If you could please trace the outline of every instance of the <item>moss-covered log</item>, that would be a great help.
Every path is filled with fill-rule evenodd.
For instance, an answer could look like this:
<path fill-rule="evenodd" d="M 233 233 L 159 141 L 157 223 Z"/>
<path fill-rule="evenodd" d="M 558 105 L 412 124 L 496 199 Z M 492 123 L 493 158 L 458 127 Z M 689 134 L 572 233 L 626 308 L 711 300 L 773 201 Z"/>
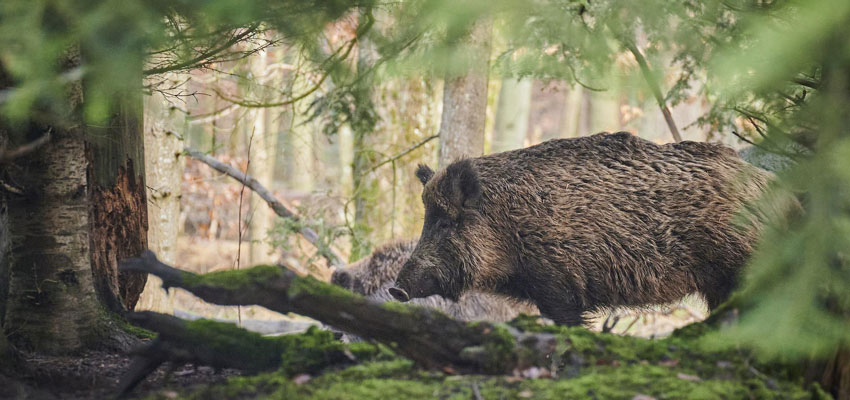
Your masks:
<path fill-rule="evenodd" d="M 400 354 L 427 368 L 456 373 L 504 374 L 534 366 L 552 369 L 557 342 L 555 335 L 544 333 L 523 333 L 502 325 L 486 323 L 466 323 L 454 320 L 435 310 L 392 303 L 379 304 L 337 287 L 319 281 L 311 277 L 301 277 L 281 267 L 261 266 L 239 271 L 225 271 L 201 275 L 179 270 L 159 262 L 153 253 L 147 251 L 142 257 L 126 260 L 121 267 L 124 271 L 147 272 L 162 278 L 163 286 L 184 288 L 206 301 L 223 305 L 260 305 L 281 313 L 293 312 L 314 318 L 342 330 L 386 344 Z"/>
<path fill-rule="evenodd" d="M 164 362 L 192 363 L 212 366 L 218 368 L 234 368 L 253 373 L 275 370 L 287 375 L 298 373 L 315 373 L 331 365 L 350 363 L 377 352 L 375 345 L 357 344 L 353 350 L 334 338 L 331 332 L 312 327 L 306 333 L 271 337 L 264 337 L 231 324 L 207 320 L 186 321 L 173 316 L 151 312 L 129 313 L 128 318 L 130 322 L 159 333 L 154 341 L 135 351 L 133 363 L 120 382 L 118 389 L 120 393 L 126 393 Z"/>
<path fill-rule="evenodd" d="M 706 326 L 700 324 L 678 332 L 674 336 L 659 340 L 595 333 L 582 328 L 541 325 L 536 317 L 522 317 L 509 323 L 515 329 L 529 333 L 549 333 L 558 337 L 563 367 L 557 373 L 532 368 L 514 376 L 453 375 L 418 369 L 413 362 L 391 354 L 375 357 L 345 368 L 325 369 L 323 373 L 295 378 L 284 372 L 269 372 L 254 376 L 232 378 L 226 383 L 181 392 L 178 397 L 189 399 L 228 398 L 275 399 L 281 398 L 340 399 L 350 400 L 375 398 L 412 399 L 530 398 L 535 399 L 578 398 L 622 399 L 644 398 L 691 399 L 749 398 L 766 399 L 829 399 L 817 385 L 806 387 L 790 368 L 759 363 L 739 349 L 718 350 L 704 347 L 699 339 Z M 153 394 L 150 398 L 174 398 L 173 390 L 162 394 Z"/>

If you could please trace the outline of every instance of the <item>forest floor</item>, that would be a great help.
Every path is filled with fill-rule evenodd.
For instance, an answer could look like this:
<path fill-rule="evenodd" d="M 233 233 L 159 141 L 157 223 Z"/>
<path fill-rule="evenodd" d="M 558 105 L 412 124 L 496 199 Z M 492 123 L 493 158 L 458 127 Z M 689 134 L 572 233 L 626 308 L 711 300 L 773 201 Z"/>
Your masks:
<path fill-rule="evenodd" d="M 672 335 L 652 339 L 596 332 L 582 328 L 569 328 L 542 324 L 534 317 L 525 317 L 511 323 L 516 329 L 556 334 L 563 339 L 565 354 L 558 369 L 533 368 L 505 376 L 457 375 L 419 369 L 410 361 L 381 346 L 376 356 L 333 367 L 314 375 L 302 374 L 287 375 L 282 370 L 244 377 L 239 371 L 187 365 L 160 367 L 137 387 L 128 398 L 135 399 L 211 399 L 296 398 L 352 400 L 377 398 L 410 399 L 516 399 L 583 398 L 643 400 L 673 398 L 707 399 L 726 398 L 829 399 L 818 387 L 806 385 L 785 367 L 761 363 L 743 350 L 705 347 L 699 342 L 705 331 L 701 324 L 692 325 Z M 24 380 L 10 380 L 0 375 L 0 399 L 92 399 L 113 398 L 120 378 L 130 365 L 130 356 L 98 352 L 92 352 L 76 356 L 52 357 L 25 355 L 28 369 Z"/>
<path fill-rule="evenodd" d="M 131 355 L 97 351 L 77 355 L 57 356 L 50 356 L 23 354 L 25 369 L 19 372 L 23 377 L 10 377 L 0 374 L 0 399 L 107 399 L 116 397 L 116 388 L 122 375 L 130 368 Z M 240 371 L 229 369 L 216 370 L 210 367 L 189 365 L 175 366 L 168 365 L 159 368 L 137 387 L 130 398 L 139 398 L 151 393 L 168 398 L 170 394 L 196 386 L 223 383 L 229 378 L 240 375 Z"/>

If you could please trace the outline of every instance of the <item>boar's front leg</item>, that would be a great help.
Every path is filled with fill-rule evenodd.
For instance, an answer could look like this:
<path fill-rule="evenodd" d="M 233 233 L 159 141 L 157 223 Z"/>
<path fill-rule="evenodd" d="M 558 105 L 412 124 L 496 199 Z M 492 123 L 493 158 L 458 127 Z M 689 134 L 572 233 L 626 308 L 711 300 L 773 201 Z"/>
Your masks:
<path fill-rule="evenodd" d="M 570 301 L 564 302 L 562 298 L 551 298 L 536 300 L 536 304 L 542 315 L 552 320 L 558 325 L 575 326 L 583 326 L 586 322 L 583 308 Z"/>

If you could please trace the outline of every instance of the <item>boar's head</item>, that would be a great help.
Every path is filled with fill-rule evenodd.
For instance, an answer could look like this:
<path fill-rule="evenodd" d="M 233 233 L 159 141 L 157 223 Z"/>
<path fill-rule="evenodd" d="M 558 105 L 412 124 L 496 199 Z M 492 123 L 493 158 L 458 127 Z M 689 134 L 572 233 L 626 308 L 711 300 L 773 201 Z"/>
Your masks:
<path fill-rule="evenodd" d="M 498 251 L 498 239 L 490 222 L 481 209 L 483 193 L 480 179 L 471 160 L 461 160 L 450 165 L 443 171 L 437 173 L 421 164 L 415 173 L 424 186 L 422 197 L 425 208 L 425 218 L 421 236 L 414 250 L 397 277 L 395 287 L 389 288 L 389 293 L 396 299 L 400 301 L 437 295 L 456 301 L 468 289 L 482 287 L 481 281 L 493 281 L 493 276 L 482 275 L 480 270 L 496 262 L 504 252 Z"/>

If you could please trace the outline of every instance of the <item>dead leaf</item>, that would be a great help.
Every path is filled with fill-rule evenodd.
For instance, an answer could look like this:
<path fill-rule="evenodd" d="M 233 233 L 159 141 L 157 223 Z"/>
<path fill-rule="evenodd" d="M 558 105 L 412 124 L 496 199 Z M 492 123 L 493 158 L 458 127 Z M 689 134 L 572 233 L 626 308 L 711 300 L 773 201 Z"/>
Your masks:
<path fill-rule="evenodd" d="M 699 382 L 703 380 L 698 376 L 690 375 L 682 373 L 677 373 L 677 378 L 693 382 Z"/>
<path fill-rule="evenodd" d="M 293 379 L 293 382 L 297 385 L 302 385 L 310 381 L 313 378 L 308 374 L 298 374 L 300 375 L 296 375 Z"/>

